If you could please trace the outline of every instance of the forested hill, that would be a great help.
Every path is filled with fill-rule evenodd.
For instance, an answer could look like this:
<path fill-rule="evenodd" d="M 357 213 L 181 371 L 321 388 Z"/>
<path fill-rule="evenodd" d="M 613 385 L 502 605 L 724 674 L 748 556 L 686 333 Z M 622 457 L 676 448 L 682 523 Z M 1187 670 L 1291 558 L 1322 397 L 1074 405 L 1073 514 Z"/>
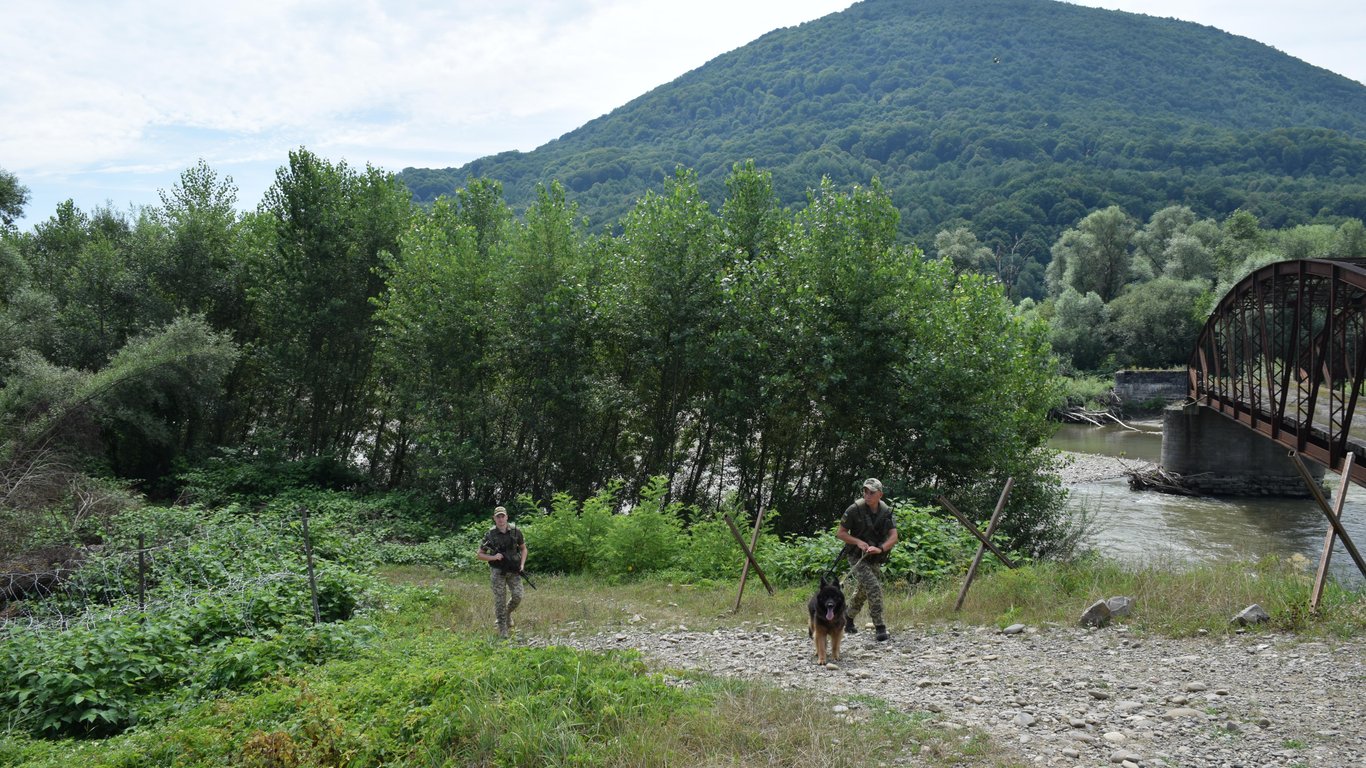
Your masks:
<path fill-rule="evenodd" d="M 502 181 L 508 201 L 520 210 L 540 183 L 559 179 L 595 226 L 612 225 L 647 188 L 656 188 L 679 165 L 697 170 L 712 200 L 733 164 L 749 159 L 771 173 L 784 203 L 800 205 L 823 174 L 843 185 L 880 179 L 902 211 L 902 233 L 926 245 L 945 224 L 965 220 L 988 245 L 1025 239 L 1044 252 L 1058 232 L 1089 211 L 1114 203 L 1143 218 L 1169 203 L 1185 203 L 1201 215 L 1220 217 L 1243 206 L 1276 228 L 1326 216 L 1366 217 L 1366 87 L 1251 40 L 1188 22 L 1078 6 L 1052 0 L 864 0 L 845 11 L 765 35 L 533 151 L 501 153 L 454 169 L 407 169 L 400 175 L 421 202 L 451 192 L 475 175 Z"/>

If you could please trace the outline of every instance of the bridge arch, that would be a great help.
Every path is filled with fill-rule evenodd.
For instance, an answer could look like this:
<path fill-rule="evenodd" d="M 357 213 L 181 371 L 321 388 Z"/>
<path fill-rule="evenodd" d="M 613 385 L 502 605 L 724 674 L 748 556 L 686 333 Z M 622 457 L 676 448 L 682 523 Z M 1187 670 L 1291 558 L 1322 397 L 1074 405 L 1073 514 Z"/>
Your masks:
<path fill-rule="evenodd" d="M 1294 260 L 1267 265 L 1244 278 L 1220 300 L 1202 330 L 1188 362 L 1189 395 L 1197 403 L 1209 407 L 1338 473 L 1349 451 L 1355 454 L 1350 476 L 1355 483 L 1366 487 L 1366 442 L 1353 438 L 1352 423 L 1366 370 L 1366 260 Z"/>

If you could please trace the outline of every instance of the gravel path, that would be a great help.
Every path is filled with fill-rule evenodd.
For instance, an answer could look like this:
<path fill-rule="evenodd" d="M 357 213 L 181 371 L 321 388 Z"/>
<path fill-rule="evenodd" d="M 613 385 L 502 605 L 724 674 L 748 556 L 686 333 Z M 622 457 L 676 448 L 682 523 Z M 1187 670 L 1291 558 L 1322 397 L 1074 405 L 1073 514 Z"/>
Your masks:
<path fill-rule="evenodd" d="M 846 639 L 842 661 L 819 668 L 806 633 L 753 625 L 710 632 L 635 627 L 601 634 L 528 638 L 527 642 L 560 644 L 591 650 L 635 648 L 657 669 L 686 669 L 763 681 L 784 688 L 818 692 L 838 711 L 859 716 L 858 696 L 874 696 L 908 712 L 934 711 L 945 729 L 978 728 L 991 734 L 999 746 L 1025 764 L 1049 766 L 1182 766 L 1204 768 L 1312 766 L 1366 768 L 1366 641 L 1303 641 L 1291 636 L 1261 633 L 1176 639 L 1141 637 L 1120 625 L 1097 630 L 1059 627 L 1027 628 L 1014 634 L 981 627 L 895 628 L 890 642 L 873 643 L 870 630 Z M 902 757 L 896 764 L 915 764 L 914 757 Z"/>
<path fill-rule="evenodd" d="M 1177 639 L 1143 636 L 1120 624 L 1096 630 L 1073 627 L 1026 627 L 1014 634 L 976 626 L 897 628 L 888 643 L 873 643 L 870 630 L 846 638 L 842 660 L 817 667 L 813 647 L 805 633 L 764 625 L 704 632 L 649 626 L 647 617 L 635 617 L 633 627 L 599 634 L 566 634 L 525 639 L 534 644 L 559 644 L 590 650 L 637 648 L 657 670 L 685 669 L 762 681 L 783 688 L 815 692 L 845 717 L 860 717 L 859 696 L 878 697 L 907 712 L 933 712 L 945 730 L 979 729 L 990 734 L 1002 750 L 1025 765 L 1215 768 L 1366 768 L 1366 639 L 1312 640 L 1265 632 Z M 1067 485 L 1124 476 L 1126 470 L 1152 468 L 1144 461 L 1065 452 L 1061 476 Z M 897 759 L 894 764 L 917 764 L 913 755 Z"/>

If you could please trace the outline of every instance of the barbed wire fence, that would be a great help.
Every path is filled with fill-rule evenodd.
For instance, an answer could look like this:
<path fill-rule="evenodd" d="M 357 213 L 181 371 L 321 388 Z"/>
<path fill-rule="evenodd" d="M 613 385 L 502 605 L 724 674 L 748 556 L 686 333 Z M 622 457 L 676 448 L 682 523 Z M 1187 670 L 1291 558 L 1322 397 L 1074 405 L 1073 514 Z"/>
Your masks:
<path fill-rule="evenodd" d="M 28 553 L 22 562 L 12 562 L 9 568 L 0 567 L 0 639 L 14 632 L 92 625 L 113 615 L 147 614 L 223 599 L 264 593 L 261 588 L 281 584 L 309 594 L 314 624 L 320 623 L 318 587 L 308 509 L 300 506 L 297 518 L 236 519 L 229 536 L 200 522 L 187 531 L 161 535 L 152 542 L 144 532 L 131 541 L 85 547 L 51 547 Z M 250 624 L 251 604 L 242 613 Z"/>

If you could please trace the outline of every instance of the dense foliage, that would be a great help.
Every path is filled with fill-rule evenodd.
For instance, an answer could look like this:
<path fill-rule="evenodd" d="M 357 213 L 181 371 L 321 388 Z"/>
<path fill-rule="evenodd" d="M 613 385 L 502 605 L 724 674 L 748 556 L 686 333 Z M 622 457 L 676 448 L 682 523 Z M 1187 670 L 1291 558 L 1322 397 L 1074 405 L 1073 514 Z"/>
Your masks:
<path fill-rule="evenodd" d="M 1050 244 L 1088 212 L 1114 205 L 1140 220 L 1169 205 L 1187 205 L 1199 216 L 1220 219 L 1243 207 L 1274 228 L 1310 223 L 1324 217 L 1366 217 L 1366 87 L 1248 39 L 1197 24 L 1043 0 L 865 0 L 838 14 L 764 35 L 531 152 L 504 152 L 452 169 L 407 169 L 399 176 L 419 201 L 429 202 L 479 176 L 498 179 L 519 212 L 534 202 L 537 186 L 558 179 L 596 227 L 613 227 L 647 189 L 662 190 L 677 164 L 695 169 L 705 195 L 715 198 L 734 161 L 750 158 L 772 172 L 775 193 L 784 205 L 802 205 L 807 188 L 826 175 L 840 186 L 880 180 L 901 213 L 899 235 L 927 247 L 940 230 L 968 226 L 1002 265 L 1003 278 L 1017 295 L 1041 297 Z"/>
<path fill-rule="evenodd" d="M 488 567 L 473 557 L 488 520 L 456 524 L 424 512 L 400 493 L 365 497 L 354 493 L 298 489 L 255 500 L 249 508 L 232 501 L 213 511 L 202 507 L 140 507 L 103 521 L 101 548 L 87 553 L 78 571 L 51 590 L 9 601 L 0 628 L 0 720 L 8 725 L 1 735 L 105 737 L 139 723 L 153 724 L 275 674 L 288 673 L 367 648 L 377 607 L 394 596 L 372 577 L 376 563 L 428 563 L 456 571 L 484 572 Z M 666 500 L 667 482 L 654 477 L 629 514 L 617 514 L 616 488 L 581 501 L 557 494 L 552 511 L 540 512 L 526 496 L 512 506 L 534 550 L 534 574 L 584 574 L 610 584 L 650 577 L 697 585 L 734 578 L 740 551 L 718 509 L 711 516 Z M 976 543 L 966 531 L 920 507 L 899 503 L 895 510 L 904 535 L 885 571 L 891 581 L 936 581 L 959 574 Z M 831 558 L 839 548 L 829 530 L 813 536 L 780 537 L 764 524 L 756 551 L 771 580 L 779 586 L 810 583 L 822 572 L 846 569 Z M 222 499 L 232 495 L 237 477 L 199 472 L 192 482 L 201 496 Z M 741 511 L 728 510 L 748 532 L 752 524 Z M 489 649 L 471 646 L 466 652 L 483 657 Z M 466 685 L 487 679 L 486 674 L 465 678 Z M 316 583 L 316 622 L 310 584 Z"/>
<path fill-rule="evenodd" d="M 174 509 L 146 508 L 128 511 L 110 521 L 102 530 L 104 546 L 87 554 L 78 571 L 50 594 L 36 594 L 8 604 L 0 633 L 0 717 L 9 728 L 41 735 L 108 735 L 148 718 L 165 717 L 166 708 L 202 700 L 221 690 L 240 688 L 265 676 L 351 651 L 364 636 L 363 625 L 338 623 L 353 617 L 373 586 L 364 533 L 354 528 L 355 518 L 320 512 L 310 528 L 319 620 L 315 623 L 300 519 L 290 499 L 280 499 L 250 518 L 232 509 L 213 512 L 194 507 Z"/>
<path fill-rule="evenodd" d="M 1114 206 L 1091 213 L 1063 233 L 1052 247 L 1053 258 L 1046 271 L 1048 298 L 1037 305 L 1028 298 L 1021 307 L 1049 320 L 1051 345 L 1056 354 L 1074 371 L 1110 372 L 1120 367 L 1184 367 L 1194 342 L 1214 304 L 1241 278 L 1268 263 L 1291 259 L 1366 259 L 1366 225 L 1354 217 L 1337 224 L 1304 225 L 1281 230 L 1264 230 L 1253 214 L 1241 209 L 1220 222 L 1199 218 L 1188 206 L 1164 207 L 1143 224 Z M 940 236 L 941 258 L 968 269 L 990 268 L 970 255 L 980 250 L 972 233 L 958 230 Z"/>
<path fill-rule="evenodd" d="M 483 182 L 417 216 L 388 267 L 388 290 L 379 298 L 380 362 L 391 396 L 374 456 L 391 471 L 453 499 L 487 503 L 525 492 L 542 502 L 558 490 L 583 498 L 620 479 L 633 500 L 650 477 L 664 475 L 670 494 L 687 503 L 706 502 L 734 490 L 746 508 L 776 510 L 782 531 L 810 531 L 841 510 L 861 477 L 877 472 L 903 496 L 926 499 L 936 487 L 963 498 L 993 497 L 1009 475 L 1021 483 L 1014 516 L 1020 522 L 1055 506 L 1056 491 L 1037 478 L 1055 390 L 1044 326 L 1019 320 L 997 284 L 972 274 L 960 274 L 895 243 L 895 209 L 877 185 L 843 193 L 824 183 L 797 215 L 777 205 L 769 176 L 750 165 L 737 167 L 728 182 L 731 195 L 714 213 L 689 172 L 641 199 L 615 238 L 583 235 L 560 186 L 545 188 L 522 222 L 499 210 L 496 190 Z"/>
<path fill-rule="evenodd" d="M 897 242 L 898 211 L 878 184 L 844 190 L 822 181 L 799 212 L 780 206 L 769 174 L 748 163 L 732 170 L 724 201 L 707 201 L 694 174 L 681 170 L 662 190 L 643 196 L 613 236 L 587 234 L 562 185 L 548 185 L 522 217 L 513 216 L 497 183 L 480 179 L 429 209 L 414 208 L 391 175 L 334 164 L 299 149 L 254 214 L 234 215 L 235 189 L 200 163 L 156 207 L 131 218 L 103 209 L 87 215 L 67 203 L 31 233 L 9 234 L 1 320 L 14 329 L 0 358 L 5 477 L 47 489 L 1 517 L 20 527 L 72 493 L 72 479 L 109 473 L 166 496 L 195 493 L 175 480 L 188 468 L 235 465 L 242 477 L 230 496 L 270 490 L 272 464 L 321 487 L 408 489 L 472 511 L 525 494 L 543 504 L 559 491 L 581 499 L 620 483 L 620 505 L 634 505 L 652 477 L 664 476 L 665 499 L 702 507 L 732 493 L 744 509 L 765 508 L 780 531 L 808 533 L 826 526 L 865 475 L 880 475 L 900 498 L 929 502 L 941 491 L 969 505 L 992 500 L 1007 477 L 1016 477 L 1008 531 L 1017 547 L 1041 552 L 1060 498 L 1043 446 L 1056 390 L 1045 324 L 1020 318 L 996 282 L 930 260 Z M 26 470 L 61 445 L 63 462 Z"/>

